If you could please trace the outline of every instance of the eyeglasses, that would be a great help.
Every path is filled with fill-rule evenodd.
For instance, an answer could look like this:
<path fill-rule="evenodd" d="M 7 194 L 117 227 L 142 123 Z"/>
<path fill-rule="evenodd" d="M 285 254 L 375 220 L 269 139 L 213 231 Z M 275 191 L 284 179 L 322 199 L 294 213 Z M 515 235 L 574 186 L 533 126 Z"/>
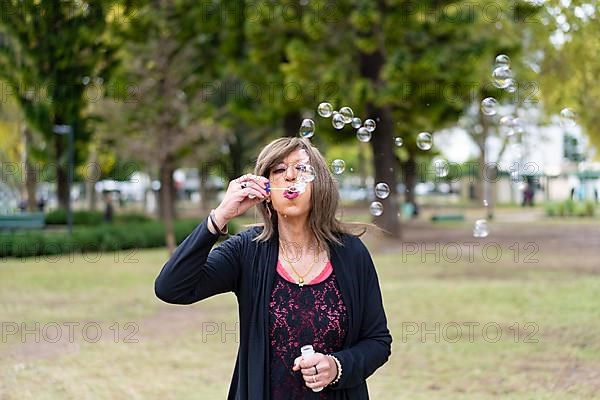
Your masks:
<path fill-rule="evenodd" d="M 271 170 L 270 175 L 270 180 L 271 180 L 278 184 L 283 184 L 287 178 L 292 181 L 309 182 L 313 180 L 315 173 L 312 166 L 303 161 L 299 161 L 290 164 L 280 163 L 276 164 Z M 292 171 L 291 176 L 288 172 L 291 167 Z"/>

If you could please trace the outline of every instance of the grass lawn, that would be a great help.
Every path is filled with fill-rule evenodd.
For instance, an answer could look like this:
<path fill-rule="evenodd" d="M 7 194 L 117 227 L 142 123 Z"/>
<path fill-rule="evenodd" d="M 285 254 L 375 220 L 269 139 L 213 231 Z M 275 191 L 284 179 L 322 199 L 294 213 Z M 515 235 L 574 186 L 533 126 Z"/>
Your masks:
<path fill-rule="evenodd" d="M 472 260 L 464 256 L 457 260 L 446 253 L 439 259 L 421 252 L 409 251 L 397 244 L 373 251 L 384 296 L 385 305 L 394 341 L 391 360 L 367 380 L 372 399 L 581 399 L 600 398 L 600 269 L 587 267 L 598 263 L 597 244 L 582 232 L 583 250 L 572 253 L 555 245 L 555 236 L 546 239 L 537 232 L 537 263 L 515 262 L 509 248 L 510 240 L 497 241 L 505 255 L 493 263 L 476 251 Z M 52 259 L 0 260 L 0 311 L 2 326 L 0 349 L 0 399 L 225 399 L 237 351 L 236 319 L 236 298 L 231 294 L 221 295 L 191 306 L 167 306 L 154 297 L 153 282 L 168 254 L 164 249 L 65 257 Z M 539 223 L 539 232 L 552 231 L 571 236 L 565 224 Z M 526 226 L 498 228 L 498 237 L 512 229 L 524 243 L 528 240 Z M 428 227 L 431 237 L 452 235 L 452 227 Z M 428 239 L 415 236 L 415 243 L 425 243 Z M 31 332 L 15 331 L 24 327 Z"/>

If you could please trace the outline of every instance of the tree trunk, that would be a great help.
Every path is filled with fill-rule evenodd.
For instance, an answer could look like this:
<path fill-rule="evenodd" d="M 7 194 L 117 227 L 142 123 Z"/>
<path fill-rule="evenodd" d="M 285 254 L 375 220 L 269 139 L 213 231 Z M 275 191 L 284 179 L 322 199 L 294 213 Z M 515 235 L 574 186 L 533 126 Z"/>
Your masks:
<path fill-rule="evenodd" d="M 88 165 L 89 167 L 86 174 L 87 176 L 84 177 L 85 181 L 87 195 L 88 205 L 88 209 L 91 211 L 95 211 L 97 208 L 97 197 L 95 189 L 95 185 L 98 180 L 100 172 L 98 161 L 98 154 L 95 145 L 91 152 Z"/>
<path fill-rule="evenodd" d="M 173 187 L 173 175 L 174 169 L 170 163 L 165 162 L 160 168 L 160 180 L 161 184 L 160 191 L 160 205 L 161 215 L 165 228 L 165 242 L 170 255 L 173 253 L 176 247 L 176 243 L 174 231 L 174 221 L 175 217 L 174 208 L 175 205 Z"/>
<path fill-rule="evenodd" d="M 208 198 L 209 192 L 207 188 L 208 176 L 209 176 L 208 171 L 208 165 L 203 164 L 198 168 L 199 176 L 199 180 L 200 202 L 200 209 L 203 215 L 207 214 L 210 206 L 210 203 Z"/>
<path fill-rule="evenodd" d="M 37 182 L 37 172 L 34 164 L 33 165 L 29 155 L 29 149 L 28 147 L 32 145 L 33 139 L 31 131 L 25 126 L 23 128 L 24 142 L 24 156 L 25 180 L 27 196 L 27 208 L 29 212 L 35 212 L 37 208 L 36 196 Z"/>
<path fill-rule="evenodd" d="M 372 103 L 367 103 L 367 117 L 375 119 L 379 116 L 377 128 L 370 142 L 373 154 L 375 177 L 375 183 L 383 182 L 387 183 L 390 189 L 390 194 L 386 199 L 380 200 L 383 203 L 384 211 L 382 215 L 374 218 L 374 223 L 386 231 L 393 237 L 399 238 L 401 235 L 400 223 L 398 217 L 398 200 L 396 190 L 396 179 L 394 171 L 395 159 L 393 141 L 393 124 L 391 110 L 385 106 L 380 107 Z M 374 82 L 377 87 L 383 85 L 379 77 L 380 71 L 384 63 L 383 53 L 379 50 L 370 54 L 361 54 L 360 60 L 361 74 Z"/>
<path fill-rule="evenodd" d="M 57 195 L 59 209 L 60 208 L 66 210 L 68 206 L 69 197 L 68 184 L 68 164 L 67 155 L 65 149 L 65 142 L 66 136 L 54 134 L 54 139 L 55 149 L 56 171 Z"/>
<path fill-rule="evenodd" d="M 293 137 L 298 135 L 299 130 L 301 123 L 301 115 L 299 111 L 296 110 L 288 112 L 284 115 L 283 122 L 283 127 L 284 131 L 283 136 L 288 136 Z"/>
<path fill-rule="evenodd" d="M 415 160 L 411 155 L 406 161 L 402 163 L 402 168 L 404 179 L 406 193 L 405 194 L 405 203 L 411 203 L 416 206 L 416 202 L 415 189 L 417 177 L 417 165 Z"/>

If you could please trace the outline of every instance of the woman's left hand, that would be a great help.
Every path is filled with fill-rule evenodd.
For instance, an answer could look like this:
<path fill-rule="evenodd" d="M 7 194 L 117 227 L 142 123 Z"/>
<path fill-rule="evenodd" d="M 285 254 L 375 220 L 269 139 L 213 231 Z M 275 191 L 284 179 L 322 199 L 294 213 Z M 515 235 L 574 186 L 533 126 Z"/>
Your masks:
<path fill-rule="evenodd" d="M 327 386 L 330 383 L 337 377 L 337 366 L 335 362 L 332 358 L 321 353 L 316 353 L 307 357 L 300 356 L 296 358 L 292 370 L 296 371 L 300 370 L 305 381 L 306 386 L 312 389 L 315 389 Z"/>

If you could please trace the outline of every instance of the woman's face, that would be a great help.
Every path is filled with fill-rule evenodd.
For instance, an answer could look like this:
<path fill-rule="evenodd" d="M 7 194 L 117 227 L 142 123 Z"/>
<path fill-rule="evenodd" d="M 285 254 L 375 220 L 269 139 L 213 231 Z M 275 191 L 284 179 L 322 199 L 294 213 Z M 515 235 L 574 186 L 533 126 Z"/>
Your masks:
<path fill-rule="evenodd" d="M 280 216 L 296 217 L 301 216 L 307 216 L 311 208 L 311 204 L 312 182 L 306 183 L 304 192 L 298 192 L 282 190 L 271 190 L 271 199 L 273 207 Z M 276 188 L 290 188 L 298 182 L 297 177 L 301 174 L 305 167 L 309 162 L 307 152 L 302 149 L 298 149 L 289 154 L 284 160 L 274 165 L 270 172 L 269 178 L 271 187 Z"/>

